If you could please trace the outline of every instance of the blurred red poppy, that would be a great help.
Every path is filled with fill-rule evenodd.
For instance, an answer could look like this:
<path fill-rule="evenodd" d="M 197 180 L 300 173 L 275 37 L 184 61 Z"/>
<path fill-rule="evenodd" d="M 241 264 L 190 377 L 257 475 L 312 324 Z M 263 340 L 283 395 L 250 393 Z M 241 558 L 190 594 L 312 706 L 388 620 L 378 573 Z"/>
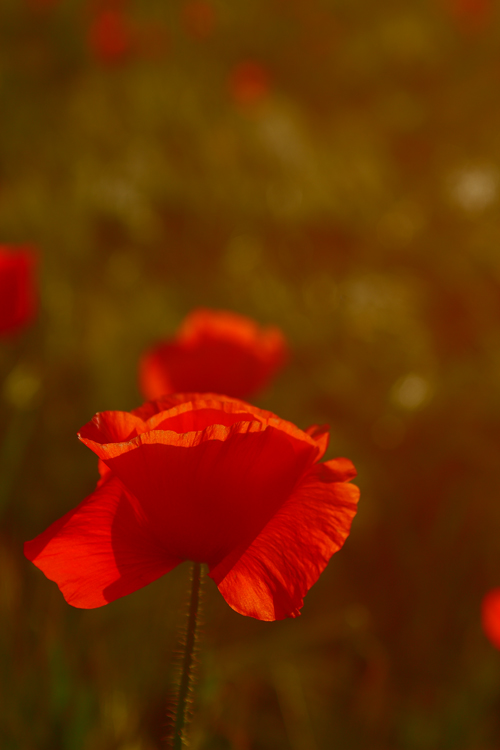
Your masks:
<path fill-rule="evenodd" d="M 283 334 L 276 326 L 260 328 L 252 319 L 234 313 L 199 308 L 186 317 L 174 339 L 158 345 L 142 356 L 139 367 L 139 382 L 142 393 L 147 399 L 154 399 L 169 393 L 188 392 L 213 392 L 244 399 L 264 387 L 287 360 L 287 347 Z"/>
<path fill-rule="evenodd" d="M 491 20 L 493 8 L 492 0 L 444 0 L 446 8 L 451 16 L 464 33 L 474 33 L 482 31 L 488 24 Z"/>
<path fill-rule="evenodd" d="M 118 8 L 109 8 L 99 12 L 91 22 L 88 39 L 89 47 L 97 58 L 102 62 L 109 64 L 120 62 L 130 53 L 132 45 L 132 31 L 131 26 L 124 12 Z"/>
<path fill-rule="evenodd" d="M 482 603 L 482 622 L 483 630 L 490 641 L 496 648 L 500 649 L 500 588 L 496 588 L 489 591 L 484 597 Z"/>
<path fill-rule="evenodd" d="M 37 297 L 34 272 L 36 259 L 34 252 L 28 248 L 22 247 L 16 250 L 9 246 L 0 246 L 0 335 L 14 334 L 32 320 L 35 314 L 37 305 Z"/>
<path fill-rule="evenodd" d="M 300 615 L 303 598 L 348 535 L 359 495 L 358 488 L 346 482 L 357 474 L 351 462 L 343 458 L 317 463 L 326 450 L 328 439 L 326 428 L 313 427 L 305 432 L 272 414 L 235 399 L 209 394 L 176 395 L 148 403 L 133 412 L 102 412 L 80 430 L 79 438 L 99 456 L 101 476 L 95 492 L 24 547 L 26 556 L 58 585 L 68 603 L 81 608 L 95 608 L 141 588 L 187 560 L 204 562 L 227 603 L 239 613 L 267 621 Z"/>
<path fill-rule="evenodd" d="M 250 60 L 238 64 L 232 69 L 229 79 L 229 87 L 232 98 L 238 104 L 243 106 L 256 104 L 264 99 L 268 95 L 270 87 L 270 77 L 268 71 L 260 63 Z"/>
<path fill-rule="evenodd" d="M 60 0 L 26 0 L 26 3 L 31 10 L 36 12 L 39 11 L 48 11 L 53 9 L 59 4 Z"/>

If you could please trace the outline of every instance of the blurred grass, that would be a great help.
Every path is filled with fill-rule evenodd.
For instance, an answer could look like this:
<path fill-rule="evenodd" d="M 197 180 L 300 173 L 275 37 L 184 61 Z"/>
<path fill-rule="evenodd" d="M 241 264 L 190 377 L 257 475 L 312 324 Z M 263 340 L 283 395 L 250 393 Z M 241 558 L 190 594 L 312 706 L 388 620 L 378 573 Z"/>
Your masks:
<path fill-rule="evenodd" d="M 257 403 L 304 427 L 312 422 L 331 423 L 330 456 L 349 455 L 358 467 L 363 500 L 350 539 L 307 596 L 301 619 L 271 624 L 240 618 L 207 584 L 205 634 L 192 743 L 199 749 L 497 750 L 500 742 L 500 658 L 482 635 L 479 620 L 480 597 L 500 579 L 499 443 L 500 409 L 499 101 L 500 35 L 498 9 L 488 2 L 458 0 L 371 4 L 364 0 L 259 1 L 245 4 L 141 1 L 118 4 L 134 33 L 127 53 L 110 64 L 89 47 L 90 30 L 105 3 L 4 0 L 0 9 L 0 233 L 2 243 L 36 243 L 40 249 L 41 310 L 35 327 L 0 347 L 2 466 L 3 515 L 0 536 L 0 681 L 0 748 L 7 750 L 152 750 L 161 747 L 174 650 L 188 575 L 183 567 L 138 593 L 96 611 L 78 611 L 67 606 L 55 587 L 22 557 L 22 545 L 93 490 L 97 474 L 94 459 L 77 441 L 74 433 L 99 409 L 130 409 L 140 403 L 135 369 L 140 352 L 158 337 L 171 335 L 184 315 L 197 304 L 232 309 L 281 326 L 293 346 L 293 362 Z M 235 74 L 248 60 L 261 68 L 258 85 Z"/>

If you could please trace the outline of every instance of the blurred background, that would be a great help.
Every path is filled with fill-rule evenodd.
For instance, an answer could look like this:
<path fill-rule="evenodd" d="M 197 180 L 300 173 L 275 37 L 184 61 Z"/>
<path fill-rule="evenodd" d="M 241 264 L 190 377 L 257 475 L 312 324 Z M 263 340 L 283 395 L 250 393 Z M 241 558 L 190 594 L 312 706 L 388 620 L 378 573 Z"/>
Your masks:
<path fill-rule="evenodd" d="M 98 411 L 138 406 L 137 361 L 144 348 L 173 333 L 185 315 L 198 305 L 233 310 L 281 327 L 293 348 L 291 364 L 256 402 L 304 428 L 314 422 L 331 424 L 329 457 L 347 455 L 358 467 L 361 502 L 351 535 L 308 595 L 300 619 L 265 624 L 233 613 L 208 579 L 192 746 L 198 750 L 494 750 L 500 748 L 500 656 L 480 630 L 480 602 L 486 590 L 500 583 L 500 220 L 500 14 L 492 0 L 255 0 L 235 3 L 228 0 L 1 0 L 0 16 L 0 243 L 37 246 L 40 305 L 36 323 L 0 343 L 0 747 L 4 750 L 156 750 L 162 747 L 174 652 L 187 598 L 189 567 L 183 566 L 143 590 L 95 611 L 71 609 L 53 584 L 22 556 L 22 545 L 93 491 L 97 475 L 95 456 L 76 440 L 76 431 Z"/>

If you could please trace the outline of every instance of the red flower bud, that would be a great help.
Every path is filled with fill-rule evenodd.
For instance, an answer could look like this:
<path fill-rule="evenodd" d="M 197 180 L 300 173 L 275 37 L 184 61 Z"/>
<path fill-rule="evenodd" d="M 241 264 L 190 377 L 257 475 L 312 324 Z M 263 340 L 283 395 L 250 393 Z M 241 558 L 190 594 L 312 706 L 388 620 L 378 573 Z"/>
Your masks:
<path fill-rule="evenodd" d="M 89 31 L 89 46 L 97 58 L 102 62 L 109 64 L 121 61 L 130 53 L 132 41 L 132 33 L 130 25 L 124 13 L 118 9 L 108 9 L 98 13 L 92 22 Z"/>
<path fill-rule="evenodd" d="M 259 63 L 252 61 L 244 61 L 235 66 L 231 72 L 229 80 L 229 87 L 232 98 L 238 104 L 244 106 L 253 105 L 263 100 L 268 95 L 270 86 L 270 78 L 267 70 Z"/>

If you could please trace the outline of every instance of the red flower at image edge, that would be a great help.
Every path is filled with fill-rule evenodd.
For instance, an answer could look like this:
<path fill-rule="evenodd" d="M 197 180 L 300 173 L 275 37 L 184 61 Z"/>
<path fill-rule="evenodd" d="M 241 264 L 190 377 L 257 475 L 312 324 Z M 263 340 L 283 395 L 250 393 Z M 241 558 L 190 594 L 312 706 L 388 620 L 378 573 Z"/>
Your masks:
<path fill-rule="evenodd" d="M 35 270 L 36 258 L 34 252 L 27 248 L 22 247 L 15 250 L 9 246 L 0 246 L 0 336 L 13 334 L 30 322 L 35 316 L 37 304 L 37 298 L 35 280 Z"/>
<path fill-rule="evenodd" d="M 271 378 L 284 364 L 288 355 L 285 338 L 276 326 L 260 327 L 252 319 L 230 312 L 199 308 L 186 317 L 174 339 L 158 345 L 145 353 L 141 359 L 139 367 L 139 383 L 141 391 L 146 399 L 155 399 L 169 393 L 190 392 L 204 393 L 209 392 L 224 394 L 238 398 L 247 398 L 265 386 Z"/>
<path fill-rule="evenodd" d="M 343 458 L 317 463 L 326 450 L 328 439 L 326 428 L 313 427 L 305 432 L 279 417 L 235 399 L 209 394 L 175 395 L 147 403 L 132 412 L 105 412 L 97 414 L 79 433 L 79 438 L 99 456 L 101 478 L 94 493 L 24 547 L 26 556 L 58 585 L 68 603 L 81 608 L 96 608 L 149 584 L 187 559 L 208 564 L 209 574 L 230 606 L 239 613 L 267 621 L 298 616 L 304 596 L 348 535 L 360 491 L 347 481 L 357 474 L 351 462 Z"/>
<path fill-rule="evenodd" d="M 496 648 L 500 649 L 500 588 L 491 589 L 483 598 L 482 605 L 482 624 L 484 632 L 490 641 Z"/>

